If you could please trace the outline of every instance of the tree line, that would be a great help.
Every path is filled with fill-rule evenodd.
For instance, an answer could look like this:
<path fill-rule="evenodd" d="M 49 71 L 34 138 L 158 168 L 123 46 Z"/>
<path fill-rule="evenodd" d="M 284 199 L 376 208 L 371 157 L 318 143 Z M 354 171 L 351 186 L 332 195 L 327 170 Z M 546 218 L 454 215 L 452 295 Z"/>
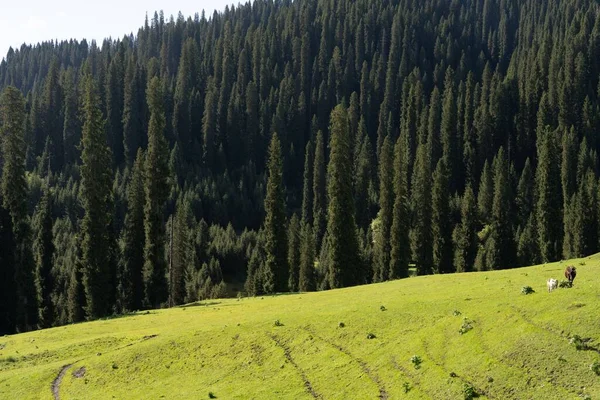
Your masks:
<path fill-rule="evenodd" d="M 22 46 L 9 52 L 0 64 L 1 191 L 0 196 L 0 332 L 11 333 L 228 295 L 323 290 L 426 274 L 500 269 L 593 254 L 600 246 L 599 168 L 600 8 L 592 0 L 453 0 L 301 0 L 253 1 L 210 15 L 170 18 L 156 12 L 136 33 L 100 43 L 73 40 Z"/>

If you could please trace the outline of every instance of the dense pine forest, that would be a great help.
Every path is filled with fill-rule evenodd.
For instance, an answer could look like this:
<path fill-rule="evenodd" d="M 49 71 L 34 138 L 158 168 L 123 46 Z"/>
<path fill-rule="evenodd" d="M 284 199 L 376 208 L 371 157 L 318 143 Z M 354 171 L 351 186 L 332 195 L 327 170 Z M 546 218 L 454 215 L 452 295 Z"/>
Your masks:
<path fill-rule="evenodd" d="M 148 17 L 136 34 L 97 42 L 47 42 L 10 51 L 0 65 L 1 186 L 0 201 L 0 333 L 20 332 L 149 308 L 170 306 L 216 297 L 321 290 L 407 277 L 411 266 L 417 275 L 499 269 L 593 254 L 600 248 L 599 149 L 600 6 L 592 0 L 258 0 L 206 16 L 167 18 L 160 12 Z"/>

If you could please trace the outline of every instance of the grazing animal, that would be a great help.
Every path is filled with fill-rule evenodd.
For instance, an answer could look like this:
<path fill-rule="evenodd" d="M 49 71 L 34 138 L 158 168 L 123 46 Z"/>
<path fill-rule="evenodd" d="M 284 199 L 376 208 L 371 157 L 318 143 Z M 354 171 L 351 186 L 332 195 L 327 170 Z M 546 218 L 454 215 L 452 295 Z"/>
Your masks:
<path fill-rule="evenodd" d="M 572 266 L 568 266 L 565 271 L 565 278 L 572 284 L 576 276 L 576 267 Z"/>
<path fill-rule="evenodd" d="M 548 292 L 550 292 L 558 287 L 558 280 L 551 278 L 547 281 Z"/>

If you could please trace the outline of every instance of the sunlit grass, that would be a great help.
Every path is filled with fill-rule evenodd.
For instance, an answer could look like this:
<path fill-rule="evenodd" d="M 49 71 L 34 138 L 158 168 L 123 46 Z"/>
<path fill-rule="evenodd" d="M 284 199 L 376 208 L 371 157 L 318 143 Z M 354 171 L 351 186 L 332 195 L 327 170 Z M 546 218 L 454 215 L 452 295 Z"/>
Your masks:
<path fill-rule="evenodd" d="M 60 399 L 208 399 L 210 394 L 219 399 L 353 399 L 400 398 L 463 399 L 469 386 L 484 398 L 509 399 L 574 399 L 589 395 L 592 399 L 600 397 L 600 379 L 591 366 L 600 359 L 600 323 L 600 255 L 586 259 L 504 271 L 411 278 L 393 282 L 318 293 L 210 301 L 193 305 L 0 338 L 0 399 L 52 399 L 51 385 L 63 366 L 71 364 L 60 386 Z M 551 277 L 560 279 L 567 264 L 579 267 L 574 287 L 547 293 L 546 280 Z M 587 340 L 588 350 L 578 350 L 568 340 L 575 335 Z M 531 286 L 536 292 L 529 295 L 520 294 L 523 286 Z"/>

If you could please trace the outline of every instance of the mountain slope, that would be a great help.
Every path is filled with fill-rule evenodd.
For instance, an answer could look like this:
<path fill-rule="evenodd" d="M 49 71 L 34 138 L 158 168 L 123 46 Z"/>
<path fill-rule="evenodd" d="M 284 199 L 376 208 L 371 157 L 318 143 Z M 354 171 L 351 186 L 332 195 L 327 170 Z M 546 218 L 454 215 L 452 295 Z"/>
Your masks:
<path fill-rule="evenodd" d="M 79 324 L 0 338 L 0 399 L 53 398 L 51 385 L 65 365 L 69 365 L 56 387 L 61 399 L 152 398 L 209 398 L 209 392 L 218 398 L 294 399 L 401 398 L 463 399 L 469 385 L 485 398 L 507 399 L 518 398 L 571 399 L 581 395 L 600 396 L 600 379 L 589 366 L 600 359 L 599 351 L 591 349 L 600 341 L 600 327 L 596 321 L 600 311 L 600 254 L 590 258 L 505 271 L 421 277 L 320 293 L 216 301 L 167 310 L 157 310 L 114 319 Z M 567 264 L 577 265 L 578 275 L 573 288 L 547 293 L 545 282 L 550 277 L 560 279 Z M 578 350 L 568 340 L 575 335 L 591 339 L 588 350 Z M 415 368 L 410 358 L 415 354 L 423 360 L 420 368 Z M 521 287 L 531 285 L 537 293 L 521 295 Z M 459 334 L 466 317 L 473 330 Z"/>

